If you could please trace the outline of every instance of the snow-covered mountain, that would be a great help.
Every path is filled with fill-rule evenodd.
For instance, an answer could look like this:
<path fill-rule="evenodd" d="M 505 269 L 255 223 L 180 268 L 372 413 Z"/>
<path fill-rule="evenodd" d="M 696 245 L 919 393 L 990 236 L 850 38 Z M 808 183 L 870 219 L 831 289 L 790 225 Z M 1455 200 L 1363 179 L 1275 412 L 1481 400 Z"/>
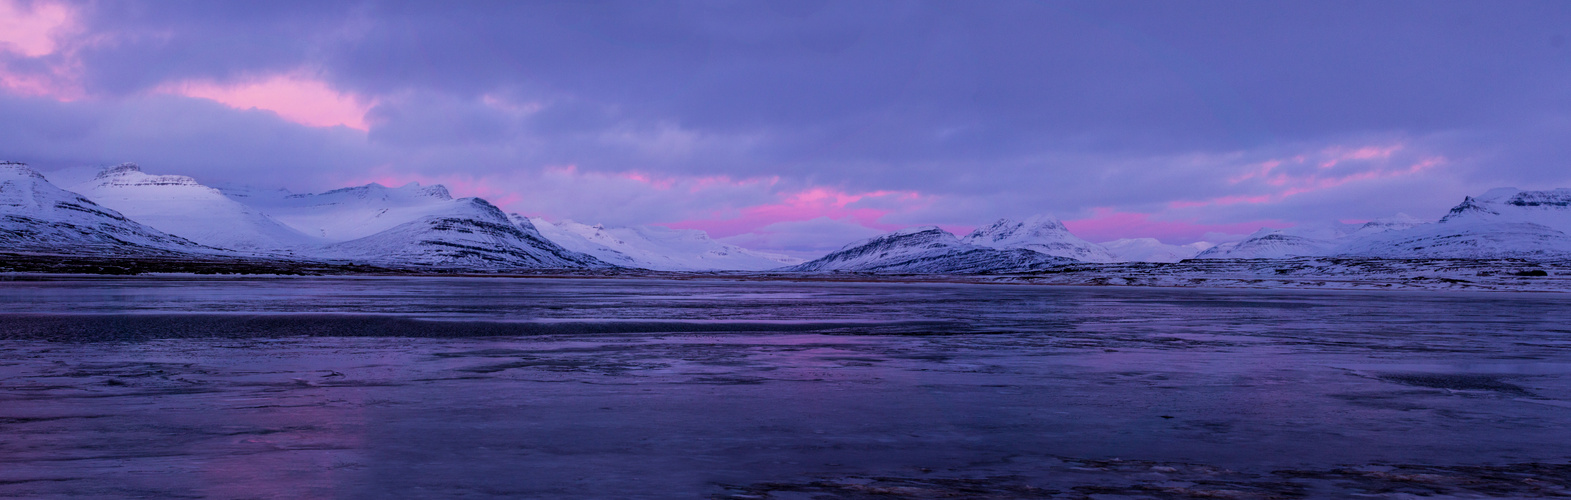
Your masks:
<path fill-rule="evenodd" d="M 1196 258 L 1272 258 L 1326 256 L 1347 256 L 1402 259 L 1425 258 L 1495 259 L 1502 258 L 1571 258 L 1571 189 L 1525 191 L 1513 188 L 1496 188 L 1476 197 L 1467 197 L 1437 223 L 1425 223 L 1404 215 L 1358 225 L 1346 224 L 1309 225 L 1285 229 L 1264 229 L 1235 244 L 1218 246 L 1199 254 Z"/>
<path fill-rule="evenodd" d="M 1525 191 L 1514 188 L 1495 188 L 1477 197 L 1468 197 L 1441 219 L 1441 223 L 1528 223 L 1542 225 L 1561 232 L 1571 233 L 1571 189 L 1565 188 L 1542 191 Z"/>
<path fill-rule="evenodd" d="M 606 262 L 625 267 L 670 271 L 721 270 L 763 270 L 801 263 L 801 259 L 749 250 L 710 239 L 705 232 L 697 230 L 677 230 L 655 226 L 640 226 L 607 228 L 601 225 L 587 225 L 570 221 L 550 222 L 540 218 L 525 218 L 513 213 L 510 218 L 521 226 L 527 224 L 548 239 L 568 249 L 594 256 Z"/>
<path fill-rule="evenodd" d="M 1512 188 L 1497 188 L 1477 197 L 1467 197 L 1437 223 L 1419 225 L 1400 230 L 1359 237 L 1338 249 L 1339 254 L 1389 258 L 1562 258 L 1571 256 L 1571 189 L 1558 189 L 1546 191 L 1524 191 Z"/>
<path fill-rule="evenodd" d="M 1201 252 L 1195 257 L 1204 259 L 1225 258 L 1246 259 L 1269 258 L 1281 258 L 1325 255 L 1338 245 L 1340 240 L 1353 230 L 1345 224 L 1330 223 L 1290 227 L 1283 229 L 1263 228 L 1238 242 L 1227 245 L 1219 245 Z"/>
<path fill-rule="evenodd" d="M 170 234 L 177 235 L 204 245 L 242 251 L 277 250 L 314 245 L 320 241 L 277 221 L 262 212 L 231 199 L 218 190 L 201 184 L 190 177 L 178 175 L 149 175 L 131 162 L 102 170 L 95 178 L 72 187 L 77 192 L 132 219 Z"/>
<path fill-rule="evenodd" d="M 62 189 L 48 182 L 46 178 L 24 164 L 0 161 L 0 250 L 56 254 L 95 254 L 112 255 L 218 253 L 218 249 L 203 246 L 183 238 L 171 235 L 131 220 L 113 209 L 102 206 L 83 196 Z"/>
<path fill-rule="evenodd" d="M 238 188 L 226 188 L 224 192 L 233 198 L 267 213 L 275 219 L 314 237 L 330 242 L 341 242 L 366 237 L 421 218 L 448 211 L 455 202 L 445 187 L 440 185 L 424 187 L 414 182 L 398 188 L 389 188 L 376 183 L 339 189 L 313 194 L 293 194 L 283 190 L 262 190 Z"/>
<path fill-rule="evenodd" d="M 326 246 L 320 252 L 325 257 L 386 265 L 493 270 L 510 269 L 607 268 L 612 266 L 591 256 L 565 249 L 543 237 L 531 227 L 522 227 L 514 223 L 499 209 L 481 198 L 462 198 L 441 204 L 414 219 L 368 236 Z"/>
<path fill-rule="evenodd" d="M 1357 241 L 1396 231 L 1402 231 L 1424 224 L 1418 220 L 1404 214 L 1381 219 L 1361 224 L 1332 223 L 1308 224 L 1282 229 L 1263 228 L 1241 241 L 1215 246 L 1199 253 L 1194 257 L 1205 259 L 1232 258 L 1236 259 L 1283 258 L 1336 255 L 1346 253 L 1345 247 Z"/>
<path fill-rule="evenodd" d="M 1031 271 L 1078 261 L 1068 258 L 1052 256 L 1021 248 L 1001 249 L 964 243 L 954 235 L 935 226 L 906 229 L 850 244 L 819 259 L 782 269 L 795 272 L 827 272 L 838 271 L 884 273 L 935 274 L 965 274 Z"/>
<path fill-rule="evenodd" d="M 1007 219 L 1001 219 L 988 226 L 978 228 L 964 238 L 963 243 L 999 249 L 1026 249 L 1052 256 L 1065 257 L 1086 262 L 1111 262 L 1116 260 L 1115 256 L 1104 248 L 1076 237 L 1057 219 L 1044 215 L 1037 215 L 1020 222 Z"/>
<path fill-rule="evenodd" d="M 1208 242 L 1199 242 L 1182 245 L 1176 245 L 1166 244 L 1154 238 L 1126 238 L 1099 244 L 1114 255 L 1116 262 L 1156 262 L 1171 263 L 1194 257 L 1198 254 L 1215 246 Z"/>

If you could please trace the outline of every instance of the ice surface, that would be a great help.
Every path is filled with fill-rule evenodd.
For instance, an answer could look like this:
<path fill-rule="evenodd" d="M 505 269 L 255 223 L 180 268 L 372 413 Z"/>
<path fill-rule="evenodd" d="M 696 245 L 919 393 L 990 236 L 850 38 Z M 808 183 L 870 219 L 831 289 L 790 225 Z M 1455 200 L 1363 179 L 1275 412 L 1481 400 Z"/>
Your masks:
<path fill-rule="evenodd" d="M 0 486 L 0 496 L 71 498 L 129 497 L 808 498 L 1054 498 L 1532 497 L 1567 494 L 1571 454 L 1571 299 L 1559 294 L 1222 290 L 927 284 L 460 278 L 64 279 L 0 282 Z"/>

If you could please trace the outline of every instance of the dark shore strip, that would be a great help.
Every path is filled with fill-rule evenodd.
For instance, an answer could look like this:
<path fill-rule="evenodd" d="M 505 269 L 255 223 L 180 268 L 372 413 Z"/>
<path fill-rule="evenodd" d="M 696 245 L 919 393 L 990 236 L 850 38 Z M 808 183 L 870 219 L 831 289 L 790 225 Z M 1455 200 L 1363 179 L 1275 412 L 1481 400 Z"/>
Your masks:
<path fill-rule="evenodd" d="M 644 320 L 622 321 L 556 320 L 533 322 L 469 321 L 432 320 L 379 315 L 311 314 L 0 314 L 0 340 L 34 340 L 68 342 L 142 341 L 160 339 L 224 339 L 320 337 L 458 338 L 601 334 L 770 332 L 789 333 L 843 333 L 853 331 L 861 333 L 913 333 L 949 331 L 959 326 L 951 323 L 932 321 L 891 322 L 655 321 Z"/>

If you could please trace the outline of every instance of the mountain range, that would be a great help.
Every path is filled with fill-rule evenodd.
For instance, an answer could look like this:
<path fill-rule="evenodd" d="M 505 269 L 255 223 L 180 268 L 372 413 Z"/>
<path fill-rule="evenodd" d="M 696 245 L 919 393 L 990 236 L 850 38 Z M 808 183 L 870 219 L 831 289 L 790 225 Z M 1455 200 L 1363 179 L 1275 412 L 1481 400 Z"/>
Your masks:
<path fill-rule="evenodd" d="M 0 162 L 0 251 L 47 255 L 246 257 L 363 264 L 397 268 L 478 271 L 629 268 L 669 271 L 857 272 L 907 274 L 974 274 L 1031 272 L 1065 265 L 1128 262 L 1176 262 L 1188 259 L 1272 259 L 1340 256 L 1385 259 L 1457 258 L 1470 259 L 1557 259 L 1571 256 L 1571 188 L 1534 192 L 1502 187 L 1464 200 L 1439 221 L 1427 222 L 1403 215 L 1356 224 L 1337 222 L 1261 230 L 1235 243 L 1171 245 L 1152 238 L 1132 238 L 1097 244 L 1076 237 L 1058 220 L 1041 214 L 1021 220 L 1001 219 L 961 237 L 936 227 L 910 228 L 859 241 L 811 261 L 743 248 L 711 239 L 705 232 L 652 226 L 610 227 L 508 214 L 482 198 L 454 198 L 442 185 L 387 187 L 376 183 L 310 194 L 244 187 L 212 188 L 184 175 L 151 175 L 128 163 L 81 174 L 63 190 L 23 163 Z"/>

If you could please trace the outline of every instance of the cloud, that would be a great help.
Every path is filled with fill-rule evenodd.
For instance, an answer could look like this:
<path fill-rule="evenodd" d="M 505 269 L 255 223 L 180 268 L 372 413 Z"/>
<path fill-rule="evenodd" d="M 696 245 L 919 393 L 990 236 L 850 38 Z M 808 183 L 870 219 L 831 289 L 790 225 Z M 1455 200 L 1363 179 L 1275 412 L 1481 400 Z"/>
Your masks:
<path fill-rule="evenodd" d="M 22 95 L 45 96 L 63 100 L 79 98 L 81 93 L 73 81 L 71 73 L 75 66 L 66 53 L 62 55 L 59 40 L 79 30 L 75 10 L 68 4 L 56 2 L 27 2 L 15 0 L 0 0 L 0 90 Z"/>
<path fill-rule="evenodd" d="M 69 27 L 72 23 L 75 17 L 71 9 L 67 4 L 56 2 L 26 2 L 15 0 L 0 0 L 0 51 L 11 52 L 26 57 L 34 58 L 44 56 L 55 52 L 57 48 L 55 37 L 60 31 Z"/>
<path fill-rule="evenodd" d="M 1235 5 L 1001 2 L 967 5 L 940 2 L 868 3 L 537 2 L 443 5 L 414 2 L 63 2 L 0 0 L 0 69 L 0 155 L 50 166 L 131 161 L 201 179 L 319 190 L 372 181 L 440 183 L 533 215 L 614 224 L 666 224 L 707 229 L 729 240 L 823 249 L 884 229 L 931 224 L 959 230 L 995 219 L 1048 213 L 1073 222 L 1091 237 L 1158 236 L 1168 240 L 1250 232 L 1249 226 L 1441 213 L 1463 196 L 1500 184 L 1536 189 L 1569 186 L 1571 106 L 1560 83 L 1571 77 L 1571 46 L 1552 43 L 1571 21 L 1567 4 L 1377 3 L 1332 10 L 1305 4 Z M 806 241 L 810 230 L 823 231 L 823 244 Z"/>
<path fill-rule="evenodd" d="M 226 83 L 201 80 L 190 80 L 167 83 L 157 88 L 155 92 L 166 93 L 212 100 L 239 110 L 259 109 L 274 112 L 288 121 L 314 127 L 344 126 L 363 131 L 369 130 L 365 117 L 375 101 L 335 90 L 322 80 L 314 79 L 299 72 L 295 72 Z"/>

